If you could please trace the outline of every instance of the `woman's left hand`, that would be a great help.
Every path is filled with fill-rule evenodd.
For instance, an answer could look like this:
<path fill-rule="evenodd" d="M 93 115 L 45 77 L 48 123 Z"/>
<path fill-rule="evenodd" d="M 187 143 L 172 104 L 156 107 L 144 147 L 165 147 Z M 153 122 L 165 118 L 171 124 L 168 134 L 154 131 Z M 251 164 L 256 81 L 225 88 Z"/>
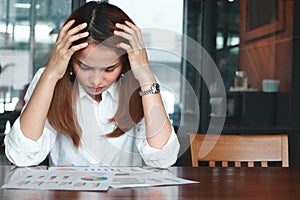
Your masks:
<path fill-rule="evenodd" d="M 149 66 L 147 53 L 145 49 L 144 44 L 142 37 L 141 31 L 137 26 L 130 22 L 126 21 L 125 20 L 125 24 L 116 23 L 116 27 L 124 31 L 114 31 L 114 34 L 128 40 L 129 44 L 121 43 L 120 43 L 116 46 L 123 49 L 127 52 L 131 67 L 133 73 L 135 77 L 139 82 L 142 86 L 143 85 L 155 82 L 155 79 L 153 75 Z"/>

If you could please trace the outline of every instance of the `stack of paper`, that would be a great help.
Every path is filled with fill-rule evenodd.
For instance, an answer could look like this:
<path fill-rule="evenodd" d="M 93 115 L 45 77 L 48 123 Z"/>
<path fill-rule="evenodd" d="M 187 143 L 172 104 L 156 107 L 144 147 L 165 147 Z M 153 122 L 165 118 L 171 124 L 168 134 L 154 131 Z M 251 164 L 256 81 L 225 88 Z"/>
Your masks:
<path fill-rule="evenodd" d="M 199 182 L 179 178 L 165 172 L 171 172 L 167 170 L 161 170 L 153 171 L 153 169 L 140 167 L 51 167 L 47 170 L 33 170 L 26 172 L 23 176 L 19 176 L 16 178 L 12 176 L 2 187 L 3 189 L 7 188 L 22 189 L 54 190 L 68 190 L 105 191 L 109 189 L 109 187 L 114 188 L 137 187 L 144 187 L 164 185 L 172 185 L 196 183 Z"/>

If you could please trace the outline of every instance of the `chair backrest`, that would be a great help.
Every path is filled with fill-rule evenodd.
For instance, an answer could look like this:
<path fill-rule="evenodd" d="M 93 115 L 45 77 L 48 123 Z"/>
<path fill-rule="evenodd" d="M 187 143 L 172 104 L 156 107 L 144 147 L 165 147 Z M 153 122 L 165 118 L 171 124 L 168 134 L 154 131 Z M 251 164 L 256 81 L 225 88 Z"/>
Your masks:
<path fill-rule="evenodd" d="M 220 162 L 222 167 L 229 167 L 228 163 L 232 162 L 234 167 L 241 167 L 241 163 L 246 163 L 248 167 L 254 167 L 254 163 L 260 163 L 260 167 L 268 167 L 268 162 L 280 162 L 282 167 L 289 167 L 288 154 L 288 134 L 256 135 L 223 135 L 203 134 L 197 133 L 199 134 L 189 134 L 191 152 L 192 162 L 192 166 L 195 167 L 199 166 L 199 161 L 208 161 L 210 167 L 215 167 L 217 162 Z"/>

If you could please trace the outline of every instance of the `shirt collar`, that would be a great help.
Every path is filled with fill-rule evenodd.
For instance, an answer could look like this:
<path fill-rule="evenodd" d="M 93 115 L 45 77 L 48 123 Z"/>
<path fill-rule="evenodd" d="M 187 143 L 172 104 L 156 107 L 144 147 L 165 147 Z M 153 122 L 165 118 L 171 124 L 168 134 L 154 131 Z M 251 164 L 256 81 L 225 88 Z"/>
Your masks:
<path fill-rule="evenodd" d="M 113 100 L 117 102 L 118 100 L 119 83 L 120 82 L 114 82 L 111 86 L 104 91 L 103 90 L 102 97 L 103 98 L 104 98 L 108 95 L 110 95 L 111 96 Z M 79 94 L 79 99 L 84 98 L 82 97 L 87 97 L 91 98 L 84 89 L 82 85 L 78 82 Z"/>

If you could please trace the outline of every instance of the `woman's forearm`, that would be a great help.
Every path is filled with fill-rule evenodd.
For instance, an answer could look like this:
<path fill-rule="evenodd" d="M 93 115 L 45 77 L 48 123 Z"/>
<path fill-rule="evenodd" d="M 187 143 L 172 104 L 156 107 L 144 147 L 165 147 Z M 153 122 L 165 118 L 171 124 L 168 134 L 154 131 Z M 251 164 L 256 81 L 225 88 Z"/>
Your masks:
<path fill-rule="evenodd" d="M 167 142 L 169 138 L 172 131 L 172 129 L 170 121 L 164 107 L 162 99 L 160 93 L 155 93 L 157 94 L 152 94 L 144 95 L 142 98 L 143 107 L 146 126 L 147 141 L 149 145 L 155 148 L 161 149 Z M 150 85 L 145 85 L 141 87 L 142 91 L 150 88 L 152 86 Z"/>
<path fill-rule="evenodd" d="M 20 118 L 20 123 L 21 129 L 25 136 L 29 138 L 34 140 L 38 140 L 42 134 L 45 123 L 47 116 L 48 111 L 51 103 L 54 91 L 55 86 L 58 80 L 62 78 L 66 71 L 69 62 L 72 55 L 77 51 L 83 49 L 88 46 L 87 42 L 82 43 L 75 45 L 71 45 L 75 41 L 86 37 L 90 34 L 87 32 L 80 33 L 87 25 L 87 23 L 82 23 L 72 28 L 71 28 L 75 21 L 76 20 L 70 20 L 61 28 L 57 39 L 53 49 L 47 66 L 44 72 L 39 80 L 27 105 Z"/>
<path fill-rule="evenodd" d="M 34 140 L 38 140 L 42 134 L 46 119 L 53 95 L 54 89 L 57 82 L 57 79 L 48 75 L 44 71 L 39 80 L 25 108 L 20 117 L 20 126 L 23 133 L 27 138 Z"/>
<path fill-rule="evenodd" d="M 135 77 L 139 83 L 142 91 L 149 89 L 156 80 L 151 70 L 149 65 L 147 53 L 145 49 L 141 31 L 136 25 L 126 20 L 124 24 L 118 23 L 117 22 L 116 27 L 122 31 L 116 30 L 115 29 L 114 34 L 128 40 L 129 44 L 122 42 L 116 45 L 121 48 L 127 51 L 128 56 L 130 63 L 131 69 Z M 159 92 L 155 94 L 147 94 L 142 97 L 142 101 L 146 125 L 146 130 L 147 140 L 150 146 L 161 149 L 167 142 L 169 138 L 172 131 L 172 127 L 166 112 Z"/>

